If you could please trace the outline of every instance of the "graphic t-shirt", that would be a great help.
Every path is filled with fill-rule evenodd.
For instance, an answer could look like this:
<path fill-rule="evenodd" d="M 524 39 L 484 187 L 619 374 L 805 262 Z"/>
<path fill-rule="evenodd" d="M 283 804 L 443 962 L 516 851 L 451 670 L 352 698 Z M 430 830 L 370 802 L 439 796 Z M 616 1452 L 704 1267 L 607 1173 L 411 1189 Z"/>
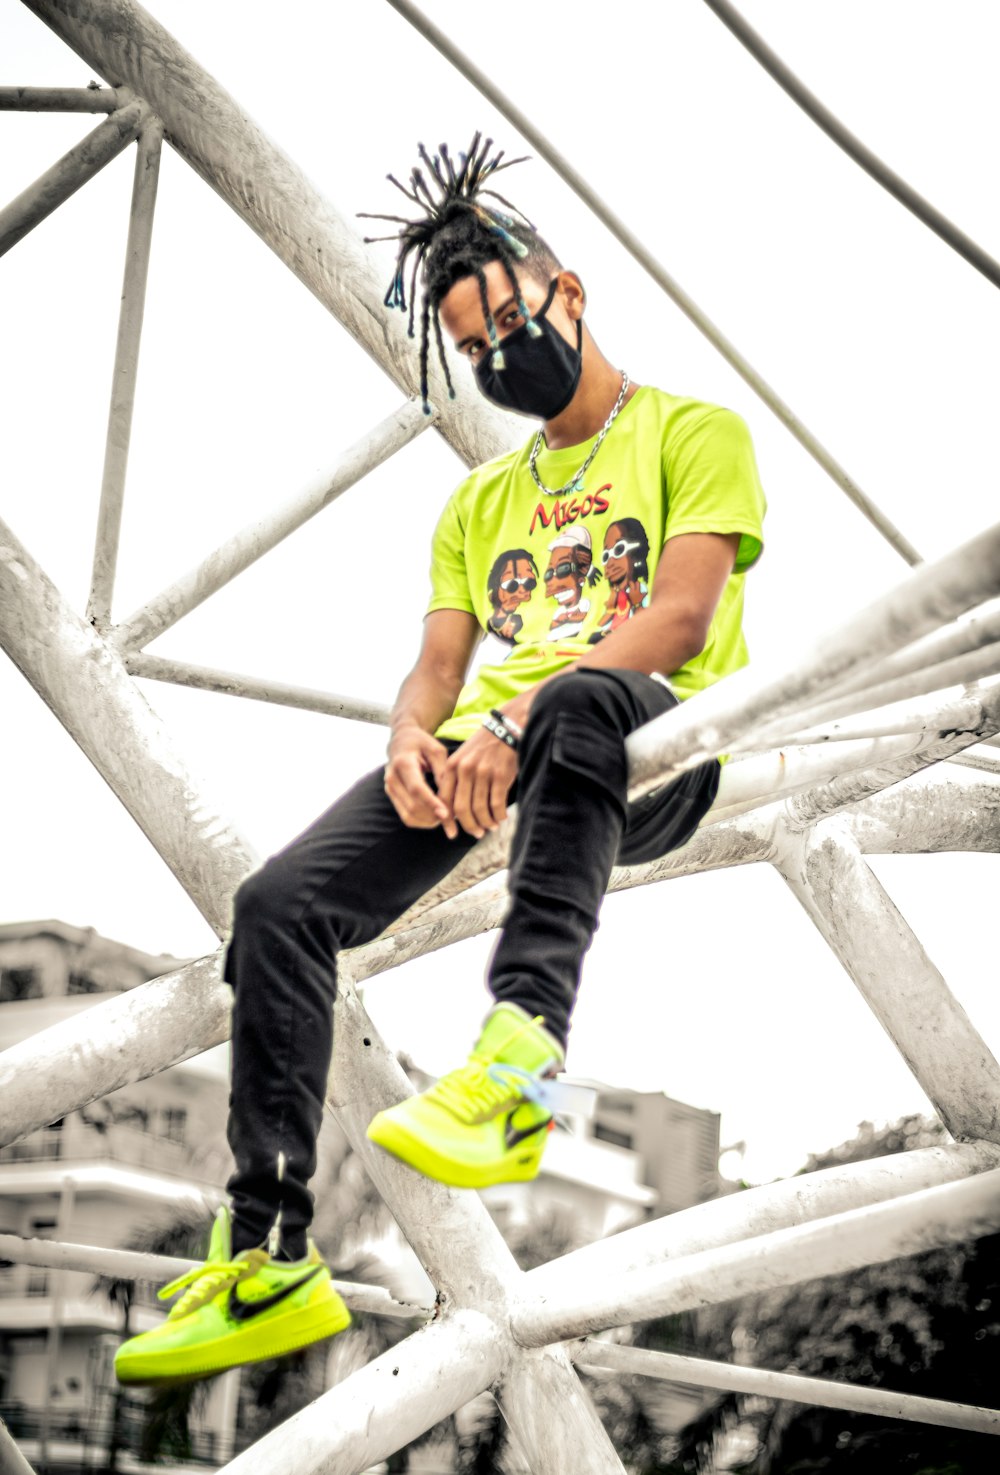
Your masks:
<path fill-rule="evenodd" d="M 735 568 L 723 591 L 702 653 L 670 675 L 671 686 L 682 699 L 741 667 L 749 660 L 742 630 L 744 575 L 761 554 L 765 504 L 749 432 L 741 417 L 728 410 L 642 386 L 622 409 L 580 484 L 560 497 L 540 492 L 527 466 L 534 435 L 521 448 L 477 467 L 456 489 L 441 515 L 433 540 L 431 610 L 456 609 L 473 613 L 498 650 L 496 659 L 484 661 L 461 692 L 452 716 L 438 728 L 438 737 L 465 740 L 480 726 L 484 714 L 564 667 L 648 605 L 653 578 L 665 541 L 684 532 L 741 533 Z M 536 464 L 541 481 L 548 487 L 563 487 L 585 459 L 596 438 L 555 452 L 542 446 Z"/>

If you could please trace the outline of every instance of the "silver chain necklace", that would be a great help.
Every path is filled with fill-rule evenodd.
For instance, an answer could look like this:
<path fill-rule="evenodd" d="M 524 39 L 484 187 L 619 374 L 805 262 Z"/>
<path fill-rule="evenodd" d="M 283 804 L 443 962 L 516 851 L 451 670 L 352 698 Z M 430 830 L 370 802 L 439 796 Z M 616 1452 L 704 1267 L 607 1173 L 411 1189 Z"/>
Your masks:
<path fill-rule="evenodd" d="M 543 428 L 539 428 L 529 456 L 529 469 L 536 486 L 544 493 L 550 496 L 561 496 L 581 489 L 579 483 L 593 461 L 602 443 L 623 405 L 630 381 L 626 371 L 622 371 L 622 385 L 616 401 L 595 442 L 581 467 L 565 485 L 556 490 L 548 488 L 542 481 L 537 470 L 536 461 L 542 442 Z"/>

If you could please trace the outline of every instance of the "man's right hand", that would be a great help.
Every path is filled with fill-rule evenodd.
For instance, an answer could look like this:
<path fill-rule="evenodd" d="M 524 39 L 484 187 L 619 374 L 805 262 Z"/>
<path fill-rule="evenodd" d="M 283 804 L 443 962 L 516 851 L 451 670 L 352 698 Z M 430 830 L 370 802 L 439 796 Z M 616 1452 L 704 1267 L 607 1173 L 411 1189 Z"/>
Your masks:
<path fill-rule="evenodd" d="M 441 824 L 449 838 L 456 838 L 458 827 L 449 806 L 442 800 L 428 782 L 427 775 L 432 774 L 435 786 L 441 781 L 449 756 L 447 748 L 433 736 L 411 721 L 395 729 L 390 740 L 385 775 L 385 791 L 404 824 L 412 828 L 434 828 Z"/>

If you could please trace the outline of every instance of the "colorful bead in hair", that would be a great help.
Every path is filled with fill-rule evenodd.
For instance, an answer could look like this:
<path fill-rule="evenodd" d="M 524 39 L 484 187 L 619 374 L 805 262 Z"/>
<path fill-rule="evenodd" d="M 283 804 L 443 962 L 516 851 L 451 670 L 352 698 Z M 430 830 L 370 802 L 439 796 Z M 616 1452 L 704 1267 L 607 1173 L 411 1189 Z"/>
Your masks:
<path fill-rule="evenodd" d="M 503 149 L 491 155 L 492 140 L 477 132 L 456 166 L 447 145 L 442 143 L 431 157 L 422 143 L 417 146 L 420 164 L 411 170 L 407 188 L 391 174 L 386 177 L 421 212 L 418 218 L 363 212 L 363 218 L 387 220 L 401 227 L 394 235 L 364 239 L 398 241 L 396 268 L 384 300 L 387 307 L 409 312 L 408 332 L 413 337 L 417 273 L 421 271 L 424 308 L 421 313 L 420 390 L 425 411 L 429 413 L 428 372 L 430 320 L 433 316 L 436 346 L 451 398 L 454 390 L 446 359 L 438 312 L 440 302 L 456 281 L 468 276 L 478 277 L 493 365 L 502 370 L 504 361 L 495 323 L 489 309 L 483 267 L 499 259 L 513 287 L 517 304 L 532 337 L 542 333 L 526 305 L 514 263 L 521 262 L 538 281 L 547 280 L 561 267 L 530 221 L 507 199 L 488 186 L 497 172 L 525 160 L 504 158 Z M 412 255 L 413 261 L 408 298 L 404 270 Z M 486 204 L 486 197 L 500 205 Z"/>

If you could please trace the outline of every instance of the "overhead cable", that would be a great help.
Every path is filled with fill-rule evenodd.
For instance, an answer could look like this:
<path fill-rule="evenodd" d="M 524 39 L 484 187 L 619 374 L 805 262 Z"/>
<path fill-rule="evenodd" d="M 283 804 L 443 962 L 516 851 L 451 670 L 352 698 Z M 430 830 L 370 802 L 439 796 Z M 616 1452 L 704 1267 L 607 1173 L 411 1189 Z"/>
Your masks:
<path fill-rule="evenodd" d="M 727 0 L 703 0 L 768 73 L 821 129 L 868 174 L 992 283 L 1000 288 L 1000 264 L 897 174 L 858 138 L 820 101 Z"/>

